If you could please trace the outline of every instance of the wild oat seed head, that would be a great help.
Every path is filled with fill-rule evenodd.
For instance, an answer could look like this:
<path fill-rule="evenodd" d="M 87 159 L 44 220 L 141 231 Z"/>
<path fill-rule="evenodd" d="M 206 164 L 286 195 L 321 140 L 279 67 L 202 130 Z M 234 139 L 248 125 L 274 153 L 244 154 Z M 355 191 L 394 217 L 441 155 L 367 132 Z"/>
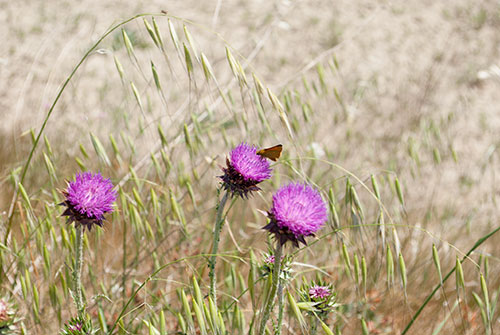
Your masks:
<path fill-rule="evenodd" d="M 267 159 L 257 154 L 257 147 L 249 145 L 245 143 L 241 143 L 230 152 L 230 156 L 226 161 L 227 167 L 223 169 L 224 175 L 220 177 L 223 181 L 223 188 L 235 195 L 246 197 L 253 191 L 258 191 L 260 188 L 256 185 L 271 177 L 271 170 L 270 165 Z"/>
<path fill-rule="evenodd" d="M 304 237 L 314 235 L 324 224 L 328 217 L 326 205 L 318 191 L 307 185 L 299 183 L 291 183 L 278 189 L 273 196 L 273 204 L 271 209 L 268 213 L 271 222 L 263 228 L 273 233 L 282 245 L 288 240 L 292 241 L 295 246 L 300 242 L 306 244 Z"/>
<path fill-rule="evenodd" d="M 61 215 L 68 216 L 68 223 L 84 224 L 90 230 L 93 224 L 101 226 L 104 218 L 104 214 L 113 211 L 113 204 L 116 199 L 116 191 L 113 190 L 113 185 L 109 179 L 104 179 L 100 173 L 94 174 L 90 172 L 85 172 L 81 173 L 77 173 L 74 181 L 68 183 L 68 187 L 63 193 L 67 199 L 61 204 L 68 207 L 66 211 Z"/>

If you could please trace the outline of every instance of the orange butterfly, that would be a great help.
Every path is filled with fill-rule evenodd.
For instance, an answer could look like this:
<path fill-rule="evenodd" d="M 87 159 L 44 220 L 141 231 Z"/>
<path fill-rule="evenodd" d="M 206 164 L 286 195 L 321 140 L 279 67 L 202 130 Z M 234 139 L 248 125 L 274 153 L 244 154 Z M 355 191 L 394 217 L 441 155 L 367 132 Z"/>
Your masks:
<path fill-rule="evenodd" d="M 279 144 L 268 148 L 266 148 L 256 151 L 257 155 L 264 157 L 273 161 L 277 161 L 281 155 L 283 145 Z"/>

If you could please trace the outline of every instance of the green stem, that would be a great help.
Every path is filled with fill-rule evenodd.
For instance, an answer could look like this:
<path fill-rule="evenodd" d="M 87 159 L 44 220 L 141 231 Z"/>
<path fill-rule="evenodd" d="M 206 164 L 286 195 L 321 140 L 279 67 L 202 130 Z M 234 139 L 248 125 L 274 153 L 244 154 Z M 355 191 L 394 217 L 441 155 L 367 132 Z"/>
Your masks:
<path fill-rule="evenodd" d="M 442 280 L 427 297 L 424 302 L 413 316 L 409 323 L 408 323 L 406 327 L 400 335 L 405 335 L 411 327 L 414 322 L 418 317 L 422 311 L 432 298 L 435 294 L 444 284 L 449 277 L 456 271 L 456 267 L 453 267 Z M 463 263 L 475 249 L 476 249 L 489 238 L 493 235 L 500 230 L 500 226 L 486 235 L 480 238 L 461 260 L 460 262 Z"/>
<path fill-rule="evenodd" d="M 273 304 L 277 291 L 280 275 L 281 269 L 281 265 L 282 245 L 278 241 L 275 251 L 274 255 L 275 259 L 274 264 L 272 275 L 272 285 L 271 290 L 265 305 L 262 315 L 259 332 L 259 335 L 265 335 L 266 324 L 270 316 Z"/>
<path fill-rule="evenodd" d="M 220 201 L 216 207 L 216 217 L 214 230 L 213 235 L 213 245 L 211 255 L 209 261 L 209 265 L 210 291 L 210 295 L 215 305 L 216 303 L 216 277 L 215 272 L 216 260 L 220 238 L 220 234 L 224 220 L 223 221 L 222 215 L 224 211 L 224 208 L 229 197 L 229 192 L 226 191 Z"/>
<path fill-rule="evenodd" d="M 123 252 L 122 267 L 122 295 L 123 303 L 125 303 L 126 297 L 126 290 L 127 268 L 127 238 L 126 240 L 127 234 L 127 224 L 126 220 L 123 220 L 122 245 Z"/>
<path fill-rule="evenodd" d="M 281 331 L 283 320 L 284 305 L 283 296 L 283 280 L 279 280 L 277 296 L 278 298 L 278 318 L 277 327 L 275 331 L 275 335 L 281 335 Z"/>
<path fill-rule="evenodd" d="M 311 317 L 311 328 L 310 335 L 316 335 L 317 333 L 318 323 L 319 323 L 318 319 L 316 315 L 315 315 Z"/>
<path fill-rule="evenodd" d="M 82 294 L 81 274 L 83 262 L 83 248 L 84 226 L 82 225 L 77 225 L 76 230 L 76 238 L 75 249 L 76 253 L 75 258 L 75 265 L 73 273 L 74 296 L 73 296 L 78 313 L 78 317 L 82 319 L 84 318 L 85 310 Z"/>

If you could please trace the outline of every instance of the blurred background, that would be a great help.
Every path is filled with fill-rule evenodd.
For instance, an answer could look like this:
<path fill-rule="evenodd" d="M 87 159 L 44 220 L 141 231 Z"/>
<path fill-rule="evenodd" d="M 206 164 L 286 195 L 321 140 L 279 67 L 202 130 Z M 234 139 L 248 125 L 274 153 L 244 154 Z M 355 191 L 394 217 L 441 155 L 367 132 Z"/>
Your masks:
<path fill-rule="evenodd" d="M 328 118 L 341 108 L 347 116 L 348 129 L 331 122 L 318 125 L 321 129 L 313 139 L 342 152 L 344 165 L 355 172 L 364 168 L 413 170 L 398 154 L 407 156 L 407 150 L 420 151 L 421 179 L 410 188 L 416 199 L 432 202 L 439 208 L 453 206 L 457 201 L 467 203 L 467 212 L 476 207 L 473 215 L 486 215 L 495 210 L 496 183 L 494 170 L 487 167 L 497 161 L 496 147 L 500 121 L 495 102 L 499 86 L 499 6 L 495 1 L 410 1 L 402 3 L 395 1 L 203 1 L 151 1 L 143 5 L 120 1 L 85 1 L 78 4 L 62 1 L 0 3 L 3 46 L 0 57 L 0 108 L 3 117 L 0 126 L 0 169 L 5 177 L 9 169 L 22 163 L 30 147 L 29 129 L 39 129 L 59 88 L 84 53 L 114 23 L 138 13 L 167 11 L 172 15 L 192 21 L 198 48 L 211 56 L 214 66 L 225 61 L 224 44 L 230 45 L 249 69 L 277 93 L 302 89 L 303 77 L 316 76 L 317 63 L 329 64 L 334 57 L 340 69 L 327 90 L 329 99 L 336 92 L 343 98 L 342 104 L 325 98 L 314 101 L 309 106 L 314 114 Z M 123 84 L 113 62 L 113 56 L 124 49 L 119 30 L 104 41 L 78 72 L 56 107 L 45 134 L 51 140 L 57 141 L 56 152 L 69 154 L 78 147 L 74 141 L 90 141 L 89 132 L 118 131 L 121 122 L 113 111 L 123 107 Z M 128 26 L 140 59 L 157 56 L 141 21 L 137 20 Z M 171 113 L 175 114 L 185 78 L 168 78 L 169 86 L 162 87 L 170 93 Z M 426 160 L 433 160 L 437 155 L 442 164 L 425 170 Z M 226 79 L 230 69 L 226 66 L 216 75 Z M 10 192 L 1 192 L 2 203 L 10 198 Z M 460 211 L 464 206 L 458 206 L 450 212 Z M 163 24 L 164 31 L 168 38 L 167 24 Z M 459 165 L 455 161 L 452 156 L 460 157 Z M 132 94 L 127 86 L 127 98 Z M 149 117 L 149 125 L 156 117 Z"/>

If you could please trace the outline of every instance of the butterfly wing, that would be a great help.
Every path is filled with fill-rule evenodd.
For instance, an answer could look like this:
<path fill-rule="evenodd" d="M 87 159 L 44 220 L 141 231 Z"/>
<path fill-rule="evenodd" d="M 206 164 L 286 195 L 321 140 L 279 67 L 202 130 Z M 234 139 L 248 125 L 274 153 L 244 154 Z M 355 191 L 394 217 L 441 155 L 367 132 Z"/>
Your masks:
<path fill-rule="evenodd" d="M 277 161 L 281 155 L 282 150 L 282 146 L 283 145 L 279 144 L 272 147 L 262 149 L 258 151 L 257 150 L 257 154 L 273 161 Z"/>

